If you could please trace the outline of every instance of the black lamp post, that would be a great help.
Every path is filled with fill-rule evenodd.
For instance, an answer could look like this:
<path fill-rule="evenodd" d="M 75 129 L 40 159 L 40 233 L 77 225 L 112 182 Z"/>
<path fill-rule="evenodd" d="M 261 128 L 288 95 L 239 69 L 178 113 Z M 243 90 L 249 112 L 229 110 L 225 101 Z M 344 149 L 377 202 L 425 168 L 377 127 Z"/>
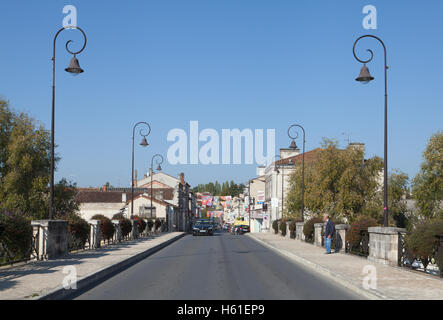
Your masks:
<path fill-rule="evenodd" d="M 87 40 L 86 36 L 84 32 L 81 28 L 74 26 L 64 28 L 60 29 L 56 34 L 54 38 L 53 45 L 53 57 L 51 58 L 53 66 L 53 75 L 52 98 L 52 106 L 51 129 L 51 149 L 50 172 L 50 192 L 49 215 L 49 220 L 52 220 L 54 213 L 54 173 L 55 165 L 54 167 L 55 131 L 55 61 L 56 63 L 55 55 L 56 41 L 59 34 L 66 29 L 76 29 L 80 31 L 83 35 L 84 39 L 84 44 L 79 51 L 71 51 L 69 48 L 69 44 L 74 41 L 70 40 L 65 45 L 67 52 L 73 55 L 73 57 L 70 62 L 70 65 L 65 70 L 65 71 L 74 75 L 77 75 L 84 72 L 84 70 L 80 68 L 78 60 L 76 57 L 76 55 L 82 52 L 86 46 Z"/>
<path fill-rule="evenodd" d="M 305 144 L 305 132 L 304 128 L 300 125 L 298 124 L 294 124 L 289 127 L 288 131 L 288 135 L 292 140 L 291 144 L 289 148 L 292 149 L 297 149 L 296 141 L 294 140 L 298 138 L 298 134 L 297 132 L 296 136 L 291 136 L 290 132 L 291 128 L 296 127 L 302 128 L 301 129 L 303 133 L 303 142 L 302 163 L 302 202 L 301 219 L 303 223 L 304 221 L 304 193 L 305 185 L 304 172 L 304 168 Z"/>
<path fill-rule="evenodd" d="M 384 227 L 388 227 L 388 171 L 387 162 L 388 164 L 387 151 L 388 147 L 387 146 L 387 71 L 389 68 L 387 65 L 387 58 L 386 47 L 381 39 L 373 35 L 365 35 L 358 38 L 355 42 L 353 48 L 353 54 L 356 60 L 364 64 L 363 65 L 359 77 L 355 80 L 365 84 L 375 79 L 370 74 L 369 70 L 365 64 L 373 60 L 373 50 L 367 49 L 371 56 L 368 60 L 362 60 L 358 58 L 355 52 L 355 48 L 357 43 L 360 39 L 368 37 L 373 38 L 377 40 L 382 44 L 384 51 L 384 66 L 385 88 L 385 98 L 384 121 Z"/>
<path fill-rule="evenodd" d="M 153 156 L 151 160 L 151 170 L 150 174 L 151 178 L 151 186 L 150 184 L 151 192 L 151 196 L 150 194 L 151 202 L 151 219 L 152 217 L 153 203 L 152 198 L 153 200 L 153 167 L 154 159 L 157 158 L 158 158 L 156 162 L 158 164 L 157 171 L 161 171 L 162 170 L 161 165 L 163 163 L 164 159 L 162 155 L 158 154 L 157 154 Z"/>
<path fill-rule="evenodd" d="M 140 134 L 143 138 L 141 143 L 140 144 L 141 146 L 146 147 L 149 145 L 146 139 L 146 137 L 150 134 L 151 130 L 151 129 L 150 125 L 146 122 L 139 122 L 133 127 L 132 144 L 132 168 L 131 175 L 132 173 L 131 186 L 131 219 L 133 218 L 133 214 L 134 210 L 133 211 L 134 205 L 134 144 L 135 130 L 137 126 L 143 124 L 147 126 L 149 130 L 147 134 L 143 134 L 143 129 L 140 130 Z"/>

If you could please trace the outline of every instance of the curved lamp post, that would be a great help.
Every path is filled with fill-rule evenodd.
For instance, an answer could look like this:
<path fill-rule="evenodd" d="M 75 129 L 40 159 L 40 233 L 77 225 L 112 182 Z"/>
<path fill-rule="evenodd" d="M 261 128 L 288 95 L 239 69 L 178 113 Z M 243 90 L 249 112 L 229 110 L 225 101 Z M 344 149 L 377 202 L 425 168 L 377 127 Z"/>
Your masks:
<path fill-rule="evenodd" d="M 151 219 L 152 217 L 153 203 L 152 198 L 153 200 L 153 167 L 154 159 L 157 158 L 156 163 L 158 164 L 157 171 L 161 171 L 162 170 L 161 165 L 163 163 L 164 159 L 162 155 L 158 154 L 157 154 L 153 156 L 151 160 L 151 173 L 150 171 L 151 179 L 151 196 L 150 194 L 151 202 Z"/>
<path fill-rule="evenodd" d="M 62 28 L 57 32 L 54 38 L 53 45 L 53 55 L 51 59 L 53 66 L 53 74 L 52 97 L 52 106 L 51 129 L 51 149 L 50 172 L 50 192 L 49 215 L 49 220 L 52 220 L 54 211 L 54 167 L 55 131 L 55 66 L 56 41 L 60 33 L 66 29 L 75 29 L 79 30 L 82 34 L 84 38 L 84 43 L 81 49 L 77 51 L 71 51 L 69 48 L 70 43 L 74 41 L 71 40 L 67 41 L 65 46 L 68 53 L 72 54 L 73 58 L 71 59 L 70 64 L 65 70 L 65 71 L 74 75 L 77 75 L 84 72 L 80 67 L 78 60 L 75 56 L 80 53 L 85 49 L 87 41 L 86 35 L 82 29 L 75 26 L 71 26 Z"/>
<path fill-rule="evenodd" d="M 381 39 L 373 35 L 365 35 L 358 38 L 355 42 L 353 48 L 353 54 L 356 60 L 363 64 L 359 77 L 355 80 L 365 84 L 375 79 L 371 75 L 366 65 L 373 60 L 373 51 L 369 49 L 366 50 L 370 53 L 370 58 L 367 60 L 362 60 L 358 58 L 355 52 L 355 48 L 357 43 L 360 39 L 368 37 L 373 38 L 377 40 L 382 44 L 384 51 L 384 66 L 385 88 L 385 98 L 384 121 L 384 226 L 388 228 L 388 185 L 387 148 L 388 150 L 387 143 L 387 71 L 389 68 L 387 65 L 387 58 L 386 47 Z"/>
<path fill-rule="evenodd" d="M 292 149 L 297 149 L 297 146 L 295 141 L 298 137 L 298 132 L 296 132 L 296 136 L 291 136 L 290 130 L 294 127 L 297 127 L 301 129 L 303 133 L 303 141 L 302 162 L 302 204 L 301 217 L 302 223 L 304 220 L 304 192 L 305 186 L 304 171 L 305 145 L 305 132 L 304 128 L 300 125 L 298 124 L 294 124 L 289 127 L 288 131 L 288 135 L 292 140 L 291 144 L 289 148 Z"/>
<path fill-rule="evenodd" d="M 140 134 L 143 138 L 141 143 L 140 144 L 141 146 L 146 147 L 149 145 L 146 139 L 146 137 L 150 134 L 151 130 L 151 129 L 150 125 L 146 122 L 139 122 L 133 127 L 132 144 L 132 172 L 131 170 L 132 175 L 131 184 L 131 219 L 133 218 L 133 214 L 134 210 L 133 209 L 134 205 L 133 201 L 134 197 L 134 144 L 135 130 L 138 125 L 143 125 L 147 126 L 149 130 L 147 134 L 143 134 L 143 129 L 140 130 Z"/>

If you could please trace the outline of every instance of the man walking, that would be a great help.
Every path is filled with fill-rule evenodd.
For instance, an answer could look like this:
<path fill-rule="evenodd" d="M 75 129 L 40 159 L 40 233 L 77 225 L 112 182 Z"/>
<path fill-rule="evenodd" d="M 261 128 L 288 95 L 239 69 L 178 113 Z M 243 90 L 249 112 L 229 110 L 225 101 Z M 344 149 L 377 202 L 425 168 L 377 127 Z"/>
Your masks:
<path fill-rule="evenodd" d="M 329 215 L 325 213 L 324 218 L 325 224 L 325 228 L 324 241 L 326 250 L 326 254 L 331 254 L 331 244 L 334 231 L 334 226 L 333 222 L 329 219 Z"/>

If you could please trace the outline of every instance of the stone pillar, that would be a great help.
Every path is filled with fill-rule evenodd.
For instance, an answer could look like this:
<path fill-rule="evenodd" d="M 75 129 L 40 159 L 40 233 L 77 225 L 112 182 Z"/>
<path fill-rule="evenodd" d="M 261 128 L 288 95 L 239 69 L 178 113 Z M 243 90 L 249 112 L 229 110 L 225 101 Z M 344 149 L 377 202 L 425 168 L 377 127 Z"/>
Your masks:
<path fill-rule="evenodd" d="M 148 219 L 144 219 L 142 220 L 146 223 L 146 227 L 144 231 L 145 236 L 148 236 L 149 234 L 147 228 L 148 230 L 148 223 L 147 225 Z"/>
<path fill-rule="evenodd" d="M 437 254 L 437 261 L 439 268 L 440 273 L 440 277 L 443 278 L 443 234 L 442 235 L 438 235 L 436 236 L 439 240 L 439 244 Z"/>
<path fill-rule="evenodd" d="M 100 248 L 101 238 L 101 221 L 99 220 L 90 220 L 88 222 L 90 226 L 90 242 L 89 240 L 90 249 L 93 249 Z"/>
<path fill-rule="evenodd" d="M 114 224 L 115 231 L 113 237 L 113 242 L 121 242 L 122 239 L 121 224 L 120 220 L 112 220 L 113 226 Z"/>
<path fill-rule="evenodd" d="M 132 225 L 132 231 L 131 233 L 132 239 L 137 239 L 139 235 L 138 230 L 138 221 L 133 219 L 131 219 Z"/>
<path fill-rule="evenodd" d="M 368 260 L 394 266 L 398 266 L 399 256 L 399 233 L 406 233 L 406 229 L 402 228 L 388 227 L 368 227 L 369 237 L 369 253 Z"/>
<path fill-rule="evenodd" d="M 347 231 L 350 227 L 350 225 L 346 224 L 339 224 L 335 226 L 336 231 L 335 240 L 335 253 L 345 253 L 346 245 L 346 235 Z"/>
<path fill-rule="evenodd" d="M 305 241 L 305 236 L 303 232 L 304 224 L 304 222 L 297 222 L 296 225 L 296 239 L 298 240 Z"/>
<path fill-rule="evenodd" d="M 36 242 L 37 246 L 38 253 L 37 260 L 50 260 L 55 259 L 59 257 L 68 253 L 68 221 L 60 220 L 40 220 L 36 221 L 32 221 L 31 224 L 36 234 L 38 231 L 38 238 Z"/>
<path fill-rule="evenodd" d="M 324 224 L 325 223 L 315 223 L 314 226 L 314 244 L 321 247 L 322 245 L 322 231 Z"/>

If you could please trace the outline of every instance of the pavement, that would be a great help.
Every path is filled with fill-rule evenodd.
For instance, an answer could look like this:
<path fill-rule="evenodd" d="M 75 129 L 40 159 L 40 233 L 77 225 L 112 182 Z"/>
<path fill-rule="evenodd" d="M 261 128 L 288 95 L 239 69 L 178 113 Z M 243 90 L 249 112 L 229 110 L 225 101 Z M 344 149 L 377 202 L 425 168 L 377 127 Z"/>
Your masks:
<path fill-rule="evenodd" d="M 398 300 L 443 300 L 443 279 L 416 271 L 412 271 L 405 268 L 389 266 L 369 261 L 365 258 L 343 253 L 325 254 L 325 249 L 308 243 L 271 233 L 253 233 L 246 236 L 253 239 L 296 263 L 304 265 L 327 277 L 337 283 L 369 299 Z M 375 276 L 369 278 L 370 274 Z"/>
<path fill-rule="evenodd" d="M 78 292 L 76 299 L 81 300 L 233 300 L 294 300 L 298 299 L 345 300 L 358 300 L 364 298 L 306 266 L 293 262 L 245 235 L 234 235 L 218 230 L 213 236 L 197 236 L 187 235 L 162 250 L 139 262 L 92 288 Z"/>
<path fill-rule="evenodd" d="M 56 260 L 29 262 L 23 265 L 0 269 L 0 300 L 7 300 L 62 299 L 72 294 L 76 290 L 65 290 L 62 284 L 70 284 L 65 278 L 77 274 L 77 290 L 88 287 L 106 279 L 163 248 L 184 236 L 183 232 L 173 232 L 152 236 L 148 238 L 141 238 L 93 250 L 88 250 L 70 254 Z"/>

